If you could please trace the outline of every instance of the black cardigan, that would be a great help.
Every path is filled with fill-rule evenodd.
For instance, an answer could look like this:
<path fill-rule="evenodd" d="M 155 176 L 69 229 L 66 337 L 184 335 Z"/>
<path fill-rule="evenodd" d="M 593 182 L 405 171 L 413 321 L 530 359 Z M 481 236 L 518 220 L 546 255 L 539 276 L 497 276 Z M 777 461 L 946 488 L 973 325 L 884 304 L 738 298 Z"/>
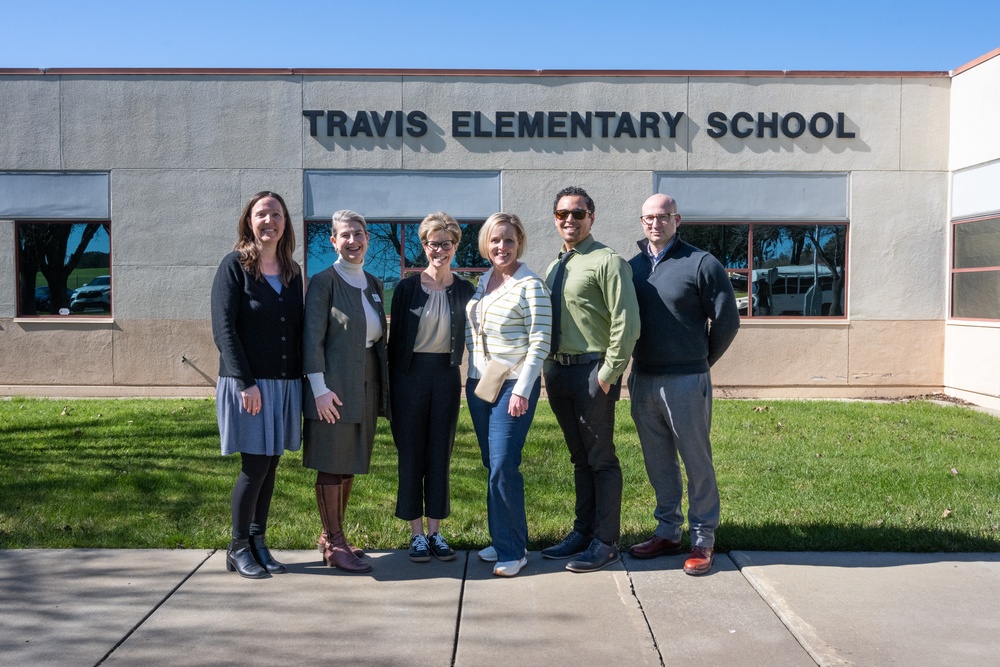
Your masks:
<path fill-rule="evenodd" d="M 428 299 L 427 293 L 420 286 L 420 274 L 414 274 L 400 281 L 394 291 L 391 306 L 391 317 L 389 325 L 388 353 L 390 372 L 407 372 L 412 356 L 421 312 Z M 455 275 L 452 285 L 446 289 L 448 302 L 451 313 L 451 339 L 450 362 L 453 367 L 461 366 L 465 348 L 466 306 L 475 292 L 475 286 L 470 282 Z"/>
<path fill-rule="evenodd" d="M 220 352 L 219 377 L 236 377 L 238 389 L 243 390 L 255 384 L 257 379 L 302 379 L 301 343 L 303 320 L 303 285 L 301 272 L 278 294 L 264 278 L 256 280 L 243 269 L 239 261 L 239 253 L 233 251 L 221 261 L 213 283 L 211 295 L 211 306 L 213 337 Z"/>

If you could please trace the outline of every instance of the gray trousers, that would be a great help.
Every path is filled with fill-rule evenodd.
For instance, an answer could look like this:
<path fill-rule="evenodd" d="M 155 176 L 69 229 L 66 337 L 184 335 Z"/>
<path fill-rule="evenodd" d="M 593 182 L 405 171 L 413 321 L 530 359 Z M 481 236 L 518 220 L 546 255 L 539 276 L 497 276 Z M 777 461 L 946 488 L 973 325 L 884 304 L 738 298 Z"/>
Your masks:
<path fill-rule="evenodd" d="M 714 547 L 714 532 L 719 523 L 720 500 L 712 458 L 710 435 L 712 412 L 712 390 L 710 373 L 682 375 L 658 375 L 632 372 L 628 380 L 631 399 L 631 412 L 641 444 L 646 470 L 655 493 L 657 506 L 654 515 L 658 523 L 655 534 L 665 539 L 680 540 L 684 518 L 681 508 L 683 488 L 678 454 L 683 463 L 688 479 L 688 516 L 692 546 Z"/>

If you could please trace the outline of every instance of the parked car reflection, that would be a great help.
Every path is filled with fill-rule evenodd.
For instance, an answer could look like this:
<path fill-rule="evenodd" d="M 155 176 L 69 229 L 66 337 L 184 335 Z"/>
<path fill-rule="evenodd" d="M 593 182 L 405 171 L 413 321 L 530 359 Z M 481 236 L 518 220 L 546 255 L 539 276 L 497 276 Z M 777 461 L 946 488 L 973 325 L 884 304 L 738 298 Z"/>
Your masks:
<path fill-rule="evenodd" d="M 37 287 L 34 294 L 36 312 L 48 311 L 52 310 L 50 287 L 48 285 Z M 66 302 L 71 301 L 73 294 L 73 290 L 66 289 Z"/>
<path fill-rule="evenodd" d="M 96 277 L 88 283 L 82 286 L 73 292 L 69 306 L 70 310 L 75 313 L 90 309 L 99 309 L 105 312 L 111 312 L 111 280 L 109 275 Z"/>

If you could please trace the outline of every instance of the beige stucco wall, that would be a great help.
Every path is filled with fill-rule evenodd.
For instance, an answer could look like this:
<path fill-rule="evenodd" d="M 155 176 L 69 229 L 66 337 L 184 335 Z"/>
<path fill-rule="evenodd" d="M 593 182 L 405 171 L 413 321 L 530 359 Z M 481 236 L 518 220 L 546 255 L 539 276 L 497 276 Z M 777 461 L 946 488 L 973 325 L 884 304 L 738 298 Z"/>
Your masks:
<path fill-rule="evenodd" d="M 850 231 L 847 320 L 746 322 L 731 351 L 714 370 L 716 383 L 727 390 L 798 395 L 868 395 L 940 390 L 943 382 L 947 270 L 948 127 L 955 112 L 949 79 L 941 77 L 755 77 L 723 76 L 595 77 L 120 75 L 0 76 L 0 171 L 90 169 L 111 173 L 113 320 L 95 323 L 26 321 L 16 318 L 14 247 L 0 248 L 0 388 L 74 386 L 82 394 L 104 385 L 113 394 L 125 387 L 191 388 L 196 393 L 209 389 L 218 367 L 208 319 L 210 284 L 219 260 L 233 245 L 238 208 L 257 189 L 274 189 L 286 196 L 300 241 L 296 259 L 302 260 L 303 169 L 467 170 L 500 172 L 500 205 L 525 220 L 530 240 L 525 262 L 541 273 L 561 244 L 551 221 L 552 195 L 566 184 L 584 185 L 598 202 L 594 236 L 629 257 L 641 232 L 637 216 L 658 172 L 831 172 L 848 174 Z M 452 110 L 683 111 L 677 138 L 484 139 L 451 137 Z M 709 111 L 845 113 L 854 138 L 709 138 L 705 131 Z M 312 137 L 302 109 L 423 110 L 431 117 L 426 137 Z M 13 240 L 13 222 L 0 220 L 1 237 Z"/>

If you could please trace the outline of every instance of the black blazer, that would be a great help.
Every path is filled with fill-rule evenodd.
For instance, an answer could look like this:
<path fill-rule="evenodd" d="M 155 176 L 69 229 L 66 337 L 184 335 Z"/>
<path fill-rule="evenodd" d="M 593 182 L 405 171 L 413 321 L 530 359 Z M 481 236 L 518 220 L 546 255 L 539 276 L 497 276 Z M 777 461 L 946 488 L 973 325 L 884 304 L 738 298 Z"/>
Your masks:
<path fill-rule="evenodd" d="M 390 372 L 395 373 L 405 373 L 409 368 L 422 310 L 428 299 L 427 293 L 420 286 L 420 274 L 413 274 L 400 281 L 395 290 L 392 299 L 388 349 Z M 461 366 L 465 350 L 466 305 L 475 292 L 475 286 L 470 282 L 461 278 L 456 275 L 452 284 L 446 290 L 451 317 L 451 366 L 456 367 Z"/>

